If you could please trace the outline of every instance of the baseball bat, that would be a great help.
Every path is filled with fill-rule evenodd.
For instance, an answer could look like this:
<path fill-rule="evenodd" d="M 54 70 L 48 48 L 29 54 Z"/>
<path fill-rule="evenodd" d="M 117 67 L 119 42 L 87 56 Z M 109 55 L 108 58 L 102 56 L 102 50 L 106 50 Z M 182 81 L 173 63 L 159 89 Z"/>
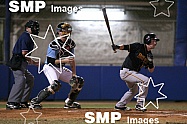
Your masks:
<path fill-rule="evenodd" d="M 112 44 L 113 46 L 114 44 L 114 43 L 111 31 L 109 22 L 108 17 L 106 12 L 106 8 L 102 8 L 103 15 L 105 20 L 106 24 L 110 37 Z M 118 51 L 114 50 L 114 54 L 115 53 Z"/>

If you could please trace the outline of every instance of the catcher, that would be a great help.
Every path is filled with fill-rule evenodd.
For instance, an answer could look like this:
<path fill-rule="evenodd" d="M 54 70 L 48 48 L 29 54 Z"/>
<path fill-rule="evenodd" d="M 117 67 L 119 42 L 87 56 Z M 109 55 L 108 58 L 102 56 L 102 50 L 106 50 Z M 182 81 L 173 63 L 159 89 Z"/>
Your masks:
<path fill-rule="evenodd" d="M 71 55 L 71 53 L 74 53 L 74 49 L 76 45 L 74 41 L 70 38 L 68 37 L 70 36 L 72 31 L 72 27 L 69 23 L 63 22 L 58 24 L 57 29 L 57 33 L 59 36 L 59 38 L 54 40 L 49 44 L 47 52 L 45 64 L 43 68 L 45 76 L 46 76 L 50 84 L 50 85 L 39 92 L 37 96 L 31 100 L 31 107 L 36 108 L 42 108 L 41 102 L 45 99 L 52 94 L 55 94 L 61 87 L 61 82 L 60 84 L 59 80 L 70 84 L 71 88 L 70 92 L 67 99 L 66 98 L 64 108 L 68 109 L 69 108 L 81 108 L 81 105 L 77 102 L 75 102 L 76 99 L 84 84 L 84 80 L 83 78 L 76 75 L 76 66 L 74 56 Z M 65 64 L 70 64 L 70 66 L 71 70 L 65 67 L 64 68 Z M 62 72 L 59 71 L 62 69 Z"/>
<path fill-rule="evenodd" d="M 112 45 L 112 47 L 115 51 L 116 49 L 123 50 L 128 50 L 129 53 L 122 65 L 120 72 L 120 76 L 122 80 L 126 82 L 126 84 L 129 89 L 123 96 L 119 102 L 115 105 L 115 109 L 120 110 L 129 110 L 130 108 L 126 106 L 138 92 L 138 84 L 141 89 L 139 89 L 139 93 L 137 99 L 137 103 L 135 107 L 136 110 L 140 111 L 144 111 L 148 110 L 144 107 L 144 101 L 147 96 L 148 92 L 148 84 L 149 78 L 146 76 L 140 73 L 139 72 L 142 67 L 144 67 L 148 69 L 151 74 L 154 70 L 153 57 L 151 50 L 154 49 L 157 44 L 157 40 L 158 42 L 159 40 L 154 33 L 149 33 L 144 36 L 144 44 L 136 43 L 135 43 L 128 45 Z"/>

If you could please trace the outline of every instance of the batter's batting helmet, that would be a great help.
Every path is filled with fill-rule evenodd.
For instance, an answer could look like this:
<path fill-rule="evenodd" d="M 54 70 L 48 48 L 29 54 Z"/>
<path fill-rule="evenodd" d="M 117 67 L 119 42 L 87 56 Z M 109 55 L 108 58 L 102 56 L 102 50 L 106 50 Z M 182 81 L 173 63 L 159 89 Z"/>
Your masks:
<path fill-rule="evenodd" d="M 62 32 L 62 35 L 64 35 L 68 34 L 72 32 L 72 27 L 69 23 L 63 22 L 62 22 L 58 24 L 57 27 L 57 34 L 59 34 L 59 32 Z"/>
<path fill-rule="evenodd" d="M 149 33 L 145 35 L 144 38 L 144 44 L 150 44 L 152 39 L 157 40 L 155 41 L 159 41 L 159 40 L 154 33 Z"/>
<path fill-rule="evenodd" d="M 25 25 L 25 30 L 28 26 L 28 28 L 31 28 L 32 34 L 37 35 L 38 35 L 40 28 L 39 27 L 39 23 L 37 21 L 29 20 Z"/>

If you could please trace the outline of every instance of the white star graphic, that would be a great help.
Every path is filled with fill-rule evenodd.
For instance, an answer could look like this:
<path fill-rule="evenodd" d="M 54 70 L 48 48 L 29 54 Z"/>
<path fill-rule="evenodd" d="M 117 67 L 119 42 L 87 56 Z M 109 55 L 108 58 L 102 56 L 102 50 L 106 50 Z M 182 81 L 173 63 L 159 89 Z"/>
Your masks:
<path fill-rule="evenodd" d="M 146 106 L 145 103 L 145 98 L 140 98 L 143 102 L 143 107 L 146 108 L 151 104 L 157 109 L 159 109 L 159 105 L 158 100 L 161 99 L 165 99 L 168 97 L 162 93 L 161 94 L 161 90 L 164 85 L 164 83 L 162 83 L 155 85 L 153 81 L 152 77 L 150 77 L 148 82 L 147 85 L 139 84 L 138 85 L 139 87 L 141 92 L 133 98 L 136 98 L 136 100 L 139 96 L 140 95 L 144 92 L 143 91 L 141 87 L 141 86 L 148 87 L 151 80 L 153 87 L 161 86 L 160 87 L 158 91 L 159 94 L 163 96 L 162 97 L 156 98 L 156 105 L 151 101 L 148 102 Z"/>
<path fill-rule="evenodd" d="M 161 12 L 157 14 L 157 9 L 155 5 L 153 4 L 156 3 L 160 2 L 161 4 L 160 0 L 155 0 L 157 1 L 150 1 L 149 3 L 153 6 L 155 10 L 154 11 L 154 17 L 156 17 L 162 14 L 168 17 L 170 17 L 170 13 L 169 9 L 174 3 L 174 1 L 165 0 L 164 4 L 165 3 L 170 3 L 170 4 L 167 8 L 167 13 L 161 11 Z"/>
<path fill-rule="evenodd" d="M 35 108 L 31 108 L 29 106 L 29 109 L 25 112 L 21 112 L 20 114 L 24 119 L 24 124 L 26 124 L 27 120 L 25 116 L 24 115 L 24 114 L 28 114 L 30 110 L 31 109 L 32 109 L 35 114 L 39 114 L 36 119 L 35 119 L 37 124 L 38 124 L 38 121 L 39 117 L 43 114 L 41 112 L 37 112 L 33 109 Z M 34 122 L 30 122 L 27 124 L 34 124 Z"/>
<path fill-rule="evenodd" d="M 64 49 L 66 51 L 71 54 L 74 58 L 76 56 L 71 52 L 68 50 L 64 48 L 66 43 L 68 40 L 70 36 L 70 34 L 64 35 L 60 37 L 57 37 L 56 37 L 52 27 L 53 26 L 49 25 L 44 36 L 44 37 L 39 36 L 31 34 L 30 35 L 32 40 L 33 40 L 35 47 L 34 49 L 25 55 L 26 57 L 36 60 L 38 60 L 39 63 L 38 68 L 38 73 L 40 74 L 44 69 L 41 70 L 41 58 L 36 56 L 31 56 L 30 54 L 36 50 L 39 49 L 39 48 L 34 39 L 32 38 L 34 37 L 39 38 L 43 40 L 45 40 L 47 35 L 49 31 L 49 29 L 50 29 L 53 35 L 55 41 L 59 47 L 60 48 Z M 62 47 L 60 45 L 57 40 L 58 39 L 60 39 L 62 37 L 67 37 L 66 41 L 65 42 Z M 51 63 L 47 64 L 51 66 L 60 73 L 62 73 L 62 68 L 61 64 L 62 64 L 60 60 L 60 70 L 58 70 L 55 66 L 54 67 Z M 61 60 L 65 58 L 69 58 L 67 57 L 61 57 L 63 58 L 58 58 Z"/>

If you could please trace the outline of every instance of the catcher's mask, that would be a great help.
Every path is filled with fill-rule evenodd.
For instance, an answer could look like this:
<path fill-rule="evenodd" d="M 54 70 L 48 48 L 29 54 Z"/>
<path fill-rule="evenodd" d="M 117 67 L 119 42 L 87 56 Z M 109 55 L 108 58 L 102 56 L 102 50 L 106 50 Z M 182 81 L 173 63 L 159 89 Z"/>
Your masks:
<path fill-rule="evenodd" d="M 145 35 L 144 38 L 144 44 L 150 44 L 152 39 L 157 40 L 155 41 L 159 41 L 159 40 L 154 33 L 149 33 Z"/>
<path fill-rule="evenodd" d="M 62 22 L 58 24 L 57 27 L 57 34 L 59 34 L 59 32 L 62 32 L 62 35 L 66 35 L 72 32 L 72 27 L 69 23 L 63 22 Z"/>
<path fill-rule="evenodd" d="M 32 31 L 31 34 L 38 35 L 39 34 L 39 30 L 40 30 L 38 21 L 29 20 L 25 25 L 25 31 L 27 27 L 32 29 L 30 30 Z"/>

